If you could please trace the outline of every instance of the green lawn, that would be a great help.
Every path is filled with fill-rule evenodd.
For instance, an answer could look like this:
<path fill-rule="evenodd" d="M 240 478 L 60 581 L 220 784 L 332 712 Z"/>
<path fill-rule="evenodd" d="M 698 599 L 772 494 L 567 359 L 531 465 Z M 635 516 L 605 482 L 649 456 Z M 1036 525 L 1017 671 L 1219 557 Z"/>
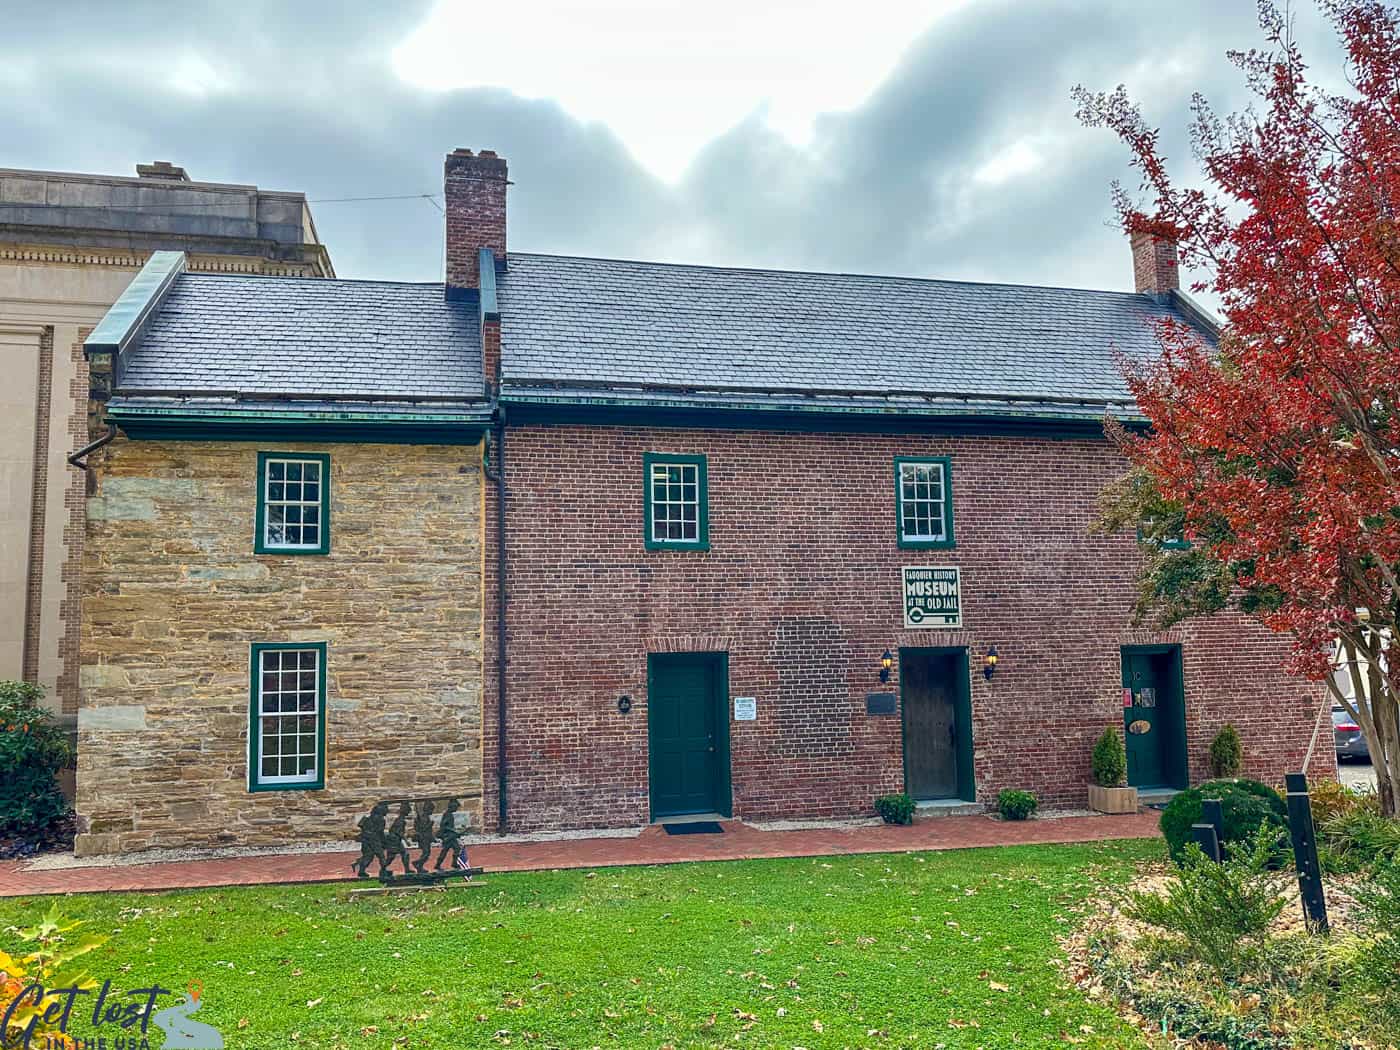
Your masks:
<path fill-rule="evenodd" d="M 191 978 L 203 981 L 203 1006 L 195 1018 L 220 1028 L 228 1048 L 433 1047 L 839 1047 L 851 1046 L 1044 1047 L 1062 1044 L 1063 1032 L 1085 1047 L 1136 1047 L 1144 1044 L 1110 1009 L 1085 1001 L 1055 967 L 1057 937 L 1096 885 L 1126 881 L 1137 861 L 1161 855 L 1159 842 L 1137 841 L 1075 846 L 1029 847 L 487 876 L 478 889 L 350 899 L 345 886 L 231 889 L 68 898 L 67 912 L 113 940 L 89 956 L 91 973 L 123 990 L 156 982 L 182 989 Z M 49 900 L 0 900 L 0 929 L 35 920 Z M 97 1035 L 85 1022 L 69 1030 L 76 1036 Z M 13 937 L 0 934 L 0 948 L 16 948 Z"/>

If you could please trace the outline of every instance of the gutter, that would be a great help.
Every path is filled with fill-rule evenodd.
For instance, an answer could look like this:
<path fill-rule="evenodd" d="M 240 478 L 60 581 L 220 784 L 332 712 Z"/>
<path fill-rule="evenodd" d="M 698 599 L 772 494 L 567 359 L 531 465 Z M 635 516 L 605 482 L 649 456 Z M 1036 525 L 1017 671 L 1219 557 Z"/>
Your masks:
<path fill-rule="evenodd" d="M 504 407 L 497 405 L 494 443 L 488 431 L 487 454 L 483 469 L 486 478 L 496 485 L 496 543 L 497 547 L 496 596 L 497 743 L 498 834 L 505 835 L 508 830 L 506 732 L 507 690 L 507 594 L 506 507 L 507 491 L 504 474 L 505 421 Z"/>

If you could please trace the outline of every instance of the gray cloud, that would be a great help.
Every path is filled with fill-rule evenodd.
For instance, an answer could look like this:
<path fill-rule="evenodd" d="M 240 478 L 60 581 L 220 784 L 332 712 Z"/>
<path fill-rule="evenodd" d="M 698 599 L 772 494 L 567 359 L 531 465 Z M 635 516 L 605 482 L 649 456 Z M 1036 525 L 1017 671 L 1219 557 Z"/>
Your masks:
<path fill-rule="evenodd" d="M 1224 110 L 1244 102 L 1240 80 L 1222 53 L 1257 42 L 1252 3 L 1196 0 L 1170 5 L 1042 0 L 976 4 L 944 20 L 911 44 L 897 68 L 859 108 L 819 119 L 811 142 L 798 148 L 770 131 L 757 113 L 707 145 L 675 187 L 654 179 L 606 126 L 574 120 L 556 101 L 524 100 L 504 90 L 420 91 L 402 84 L 388 67 L 388 50 L 422 20 L 428 4 L 393 6 L 367 0 L 337 4 L 332 19 L 320 5 L 277 2 L 199 5 L 68 3 L 49 11 L 0 0 L 0 141 L 2 166 L 127 173 L 136 162 L 160 157 L 182 164 L 197 178 L 305 191 L 312 199 L 439 191 L 443 153 L 456 146 L 495 148 L 512 163 L 511 246 L 520 249 L 731 264 L 914 274 L 955 278 L 1123 287 L 1131 280 L 1126 247 L 1112 228 L 1107 184 L 1127 174 L 1125 152 L 1109 135 L 1077 126 L 1068 90 L 1077 82 L 1104 89 L 1126 81 L 1164 131 L 1164 143 L 1186 172 L 1185 123 L 1190 92 L 1201 89 Z M 318 227 L 342 276 L 438 279 L 441 263 L 442 216 L 426 200 L 315 205 Z M 1335 63 L 1335 44 L 1312 12 L 1302 13 L 1298 33 L 1319 64 Z M 1035 165 L 995 183 L 976 176 L 1014 146 L 1033 155 Z M 465 62 L 485 42 L 463 41 Z"/>

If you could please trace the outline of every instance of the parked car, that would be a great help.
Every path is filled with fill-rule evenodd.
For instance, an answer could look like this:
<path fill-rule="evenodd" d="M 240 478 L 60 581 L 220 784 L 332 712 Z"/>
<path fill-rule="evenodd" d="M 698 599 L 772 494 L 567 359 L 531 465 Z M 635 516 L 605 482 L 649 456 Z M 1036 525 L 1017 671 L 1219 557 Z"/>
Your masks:
<path fill-rule="evenodd" d="M 1339 706 L 1332 707 L 1332 717 L 1334 728 L 1336 753 L 1339 761 L 1346 758 L 1369 760 L 1369 752 L 1365 737 L 1360 727 L 1343 707 Z"/>

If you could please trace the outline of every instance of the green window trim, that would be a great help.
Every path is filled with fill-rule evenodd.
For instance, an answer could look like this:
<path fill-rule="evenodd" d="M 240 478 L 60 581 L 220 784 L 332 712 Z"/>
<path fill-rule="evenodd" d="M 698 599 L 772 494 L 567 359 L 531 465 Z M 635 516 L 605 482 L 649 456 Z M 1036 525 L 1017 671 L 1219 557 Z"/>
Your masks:
<path fill-rule="evenodd" d="M 643 457 L 643 520 L 645 550 L 709 550 L 709 520 L 707 466 L 706 456 L 701 454 L 672 454 L 646 453 Z M 695 535 L 693 539 L 671 538 L 656 538 L 654 515 L 661 505 L 654 500 L 653 469 L 659 466 L 695 468 L 695 500 L 682 497 L 677 503 L 665 503 L 672 512 L 679 509 L 683 515 L 686 504 L 695 503 Z M 683 488 L 691 484 L 683 479 L 676 484 Z M 684 528 L 685 520 L 686 519 L 667 519 L 678 523 Z"/>
<path fill-rule="evenodd" d="M 308 453 L 292 451 L 279 452 L 259 451 L 257 459 L 254 553 L 270 555 L 327 555 L 330 549 L 330 456 L 326 453 Z M 318 492 L 317 543 L 308 545 L 267 543 L 268 500 L 271 482 L 268 476 L 270 464 L 289 463 L 319 463 L 320 478 Z M 299 517 L 304 508 L 303 504 L 294 508 Z"/>
<path fill-rule="evenodd" d="M 925 457 L 895 457 L 894 468 L 896 535 L 898 547 L 902 549 L 950 549 L 955 548 L 953 499 L 950 456 L 929 456 Z M 904 526 L 904 498 L 903 469 L 906 465 L 915 466 L 939 466 L 942 476 L 942 537 L 906 536 Z"/>
<path fill-rule="evenodd" d="M 324 788 L 325 778 L 327 642 L 266 642 L 252 644 L 250 648 L 248 778 L 248 792 L 292 790 L 320 790 Z M 261 768 L 261 760 L 266 757 L 263 753 L 263 721 L 264 717 L 299 718 L 304 716 L 279 714 L 268 716 L 261 711 L 263 664 L 264 652 L 316 651 L 316 761 L 314 776 L 303 779 L 267 779 Z"/>

